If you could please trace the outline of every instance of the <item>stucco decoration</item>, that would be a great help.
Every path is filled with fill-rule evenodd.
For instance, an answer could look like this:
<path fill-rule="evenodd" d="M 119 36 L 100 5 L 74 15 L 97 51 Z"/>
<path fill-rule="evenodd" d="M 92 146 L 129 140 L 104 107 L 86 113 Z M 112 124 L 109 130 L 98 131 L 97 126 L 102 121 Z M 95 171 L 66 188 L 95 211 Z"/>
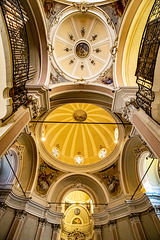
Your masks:
<path fill-rule="evenodd" d="M 85 234 L 77 230 L 75 230 L 71 233 L 69 233 L 67 237 L 68 237 L 68 240 L 72 240 L 77 239 L 84 240 L 85 238 Z"/>
<path fill-rule="evenodd" d="M 110 196 L 113 197 L 114 197 L 118 196 L 121 192 L 120 182 L 119 177 L 118 162 L 117 162 L 110 167 L 109 168 L 102 171 L 98 173 L 96 173 L 96 174 L 105 185 L 106 186 Z"/>
<path fill-rule="evenodd" d="M 38 194 L 42 195 L 46 195 L 48 190 L 52 183 L 56 181 L 59 176 L 63 173 L 50 167 L 43 161 L 41 159 L 41 162 L 39 168 L 39 172 L 37 181 L 36 190 Z"/>

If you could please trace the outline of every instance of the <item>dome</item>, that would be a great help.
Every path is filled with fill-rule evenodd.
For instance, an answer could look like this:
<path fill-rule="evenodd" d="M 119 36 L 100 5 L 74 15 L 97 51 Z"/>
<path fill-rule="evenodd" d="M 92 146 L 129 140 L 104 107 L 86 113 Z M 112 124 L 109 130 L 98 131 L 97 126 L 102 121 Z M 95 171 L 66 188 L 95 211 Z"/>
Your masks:
<path fill-rule="evenodd" d="M 93 104 L 83 103 L 70 103 L 59 107 L 51 111 L 46 117 L 41 127 L 41 137 L 45 137 L 45 141 L 43 141 L 43 147 L 49 156 L 50 154 L 51 159 L 50 163 L 53 164 L 55 160 L 62 163 L 77 166 L 91 165 L 99 162 L 103 160 L 108 158 L 112 153 L 117 145 L 118 133 L 118 128 L 115 120 L 109 111 L 102 108 L 98 106 Z"/>

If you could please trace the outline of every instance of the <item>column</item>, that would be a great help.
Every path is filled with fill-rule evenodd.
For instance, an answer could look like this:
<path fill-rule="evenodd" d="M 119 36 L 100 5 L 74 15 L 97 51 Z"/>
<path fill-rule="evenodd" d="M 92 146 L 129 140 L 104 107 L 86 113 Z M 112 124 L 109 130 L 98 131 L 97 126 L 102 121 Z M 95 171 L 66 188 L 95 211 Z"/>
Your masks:
<path fill-rule="evenodd" d="M 43 233 L 47 222 L 46 219 L 39 218 L 38 222 L 38 226 L 35 238 L 35 240 L 39 240 L 42 239 L 42 235 Z"/>
<path fill-rule="evenodd" d="M 7 205 L 5 203 L 1 202 L 0 205 L 0 220 L 1 220 L 7 208 Z"/>
<path fill-rule="evenodd" d="M 131 224 L 132 229 L 134 236 L 135 240 L 147 240 L 147 239 L 144 232 L 139 216 L 139 214 L 135 213 L 134 213 L 129 216 Z"/>
<path fill-rule="evenodd" d="M 52 224 L 52 235 L 51 240 L 59 240 L 60 238 L 60 225 L 58 224 Z"/>
<path fill-rule="evenodd" d="M 101 229 L 102 231 L 102 227 L 98 225 L 97 225 L 95 226 L 94 227 L 94 240 L 102 240 L 102 234 Z"/>
<path fill-rule="evenodd" d="M 110 220 L 112 221 L 108 221 L 110 222 L 108 223 L 110 231 L 111 237 L 112 240 L 118 240 L 118 235 L 116 223 L 116 220 Z"/>
<path fill-rule="evenodd" d="M 6 240 L 18 240 L 22 230 L 27 214 L 25 211 L 21 210 L 17 210 L 16 213 L 15 217 L 9 232 L 7 237 Z"/>
<path fill-rule="evenodd" d="M 149 209 L 149 213 L 153 221 L 158 233 L 159 233 L 160 236 L 160 222 L 154 208 L 151 206 Z"/>

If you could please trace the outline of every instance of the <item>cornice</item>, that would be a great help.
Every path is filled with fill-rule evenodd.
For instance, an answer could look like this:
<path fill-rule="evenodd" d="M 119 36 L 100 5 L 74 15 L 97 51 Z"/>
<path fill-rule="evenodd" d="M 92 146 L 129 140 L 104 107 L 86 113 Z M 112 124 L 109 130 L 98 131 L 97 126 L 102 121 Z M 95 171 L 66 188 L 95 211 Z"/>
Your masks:
<path fill-rule="evenodd" d="M 96 225 L 101 225 L 108 224 L 110 221 L 119 219 L 124 217 L 128 217 L 132 214 L 135 213 L 139 213 L 147 211 L 152 205 L 149 200 L 147 196 L 144 194 L 141 198 L 134 200 L 124 200 L 126 201 L 118 206 L 112 208 L 106 207 L 104 211 L 100 213 L 93 214 L 93 217 Z"/>
<path fill-rule="evenodd" d="M 33 201 L 31 197 L 26 197 L 14 195 L 13 191 L 9 193 L 5 201 L 5 204 L 9 207 L 18 210 L 23 210 L 27 213 L 36 216 L 36 217 L 45 219 L 48 223 L 56 224 L 60 224 L 61 220 L 62 216 L 63 218 L 63 213 L 55 212 L 53 212 L 49 206 L 44 206 L 40 204 Z M 5 196 L 7 194 L 6 192 Z M 2 194 L 3 196 L 3 191 Z"/>

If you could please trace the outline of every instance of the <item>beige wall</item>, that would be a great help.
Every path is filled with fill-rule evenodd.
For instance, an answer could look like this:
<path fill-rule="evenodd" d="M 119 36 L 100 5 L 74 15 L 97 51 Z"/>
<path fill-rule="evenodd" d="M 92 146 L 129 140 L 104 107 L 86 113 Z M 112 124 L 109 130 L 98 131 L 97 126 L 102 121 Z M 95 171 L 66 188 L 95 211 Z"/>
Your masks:
<path fill-rule="evenodd" d="M 143 228 L 146 235 L 147 239 L 152 240 L 156 240 L 160 239 L 160 236 L 157 231 L 154 224 L 152 219 L 150 215 L 146 213 L 142 213 L 140 217 Z"/>
<path fill-rule="evenodd" d="M 30 215 L 28 215 L 26 220 L 23 226 L 23 227 L 19 240 L 29 240 L 29 239 L 31 240 L 35 238 L 36 233 L 38 225 L 38 218 L 34 217 Z"/>
<path fill-rule="evenodd" d="M 160 239 L 160 235 L 159 235 L 152 219 L 148 211 L 140 214 L 140 219 L 142 226 L 143 229 L 146 236 L 146 239 L 151 240 L 156 240 Z M 123 217 L 125 218 L 118 219 L 116 222 L 116 227 L 118 236 L 118 240 L 133 240 L 135 239 L 133 233 L 131 226 L 131 223 L 129 217 Z M 111 236 L 109 226 L 107 223 L 106 225 L 102 226 L 102 240 L 108 240 L 112 239 Z"/>
<path fill-rule="evenodd" d="M 5 212 L 1 220 L 0 221 L 0 240 L 5 240 L 9 231 L 10 228 L 14 219 L 15 213 L 15 211 L 9 208 L 5 211 Z"/>
<path fill-rule="evenodd" d="M 103 226 L 102 229 L 102 239 L 105 240 L 110 240 L 111 238 L 110 229 L 109 231 L 109 226 L 107 224 Z"/>
<path fill-rule="evenodd" d="M 134 240 L 134 238 L 131 227 L 130 221 L 128 217 L 127 217 L 117 220 L 117 226 L 118 236 L 120 240 Z"/>

